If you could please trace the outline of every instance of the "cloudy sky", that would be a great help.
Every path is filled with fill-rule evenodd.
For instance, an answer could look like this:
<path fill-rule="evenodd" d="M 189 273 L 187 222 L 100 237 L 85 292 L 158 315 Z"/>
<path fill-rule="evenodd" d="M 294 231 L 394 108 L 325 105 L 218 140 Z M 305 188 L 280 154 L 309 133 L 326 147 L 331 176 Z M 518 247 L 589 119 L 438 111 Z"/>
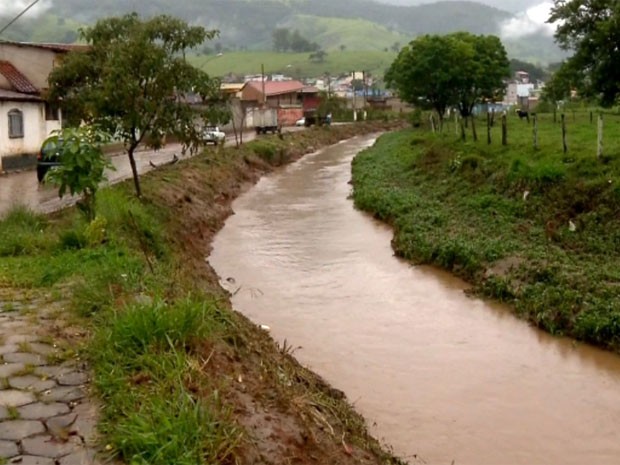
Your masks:
<path fill-rule="evenodd" d="M 7 16 L 16 15 L 22 11 L 34 1 L 32 0 L 0 0 L 0 16 Z M 40 0 L 37 4 L 30 9 L 28 13 L 30 15 L 37 15 L 51 8 L 52 0 Z"/>
<path fill-rule="evenodd" d="M 504 38 L 511 39 L 515 39 L 535 33 L 542 33 L 550 36 L 553 35 L 554 29 L 553 25 L 546 24 L 553 2 L 550 0 L 474 0 L 478 2 L 513 13 L 516 17 L 512 20 L 508 21 L 501 25 L 501 34 Z M 402 5 L 417 5 L 425 3 L 431 3 L 437 0 L 377 0 L 381 2 Z"/>

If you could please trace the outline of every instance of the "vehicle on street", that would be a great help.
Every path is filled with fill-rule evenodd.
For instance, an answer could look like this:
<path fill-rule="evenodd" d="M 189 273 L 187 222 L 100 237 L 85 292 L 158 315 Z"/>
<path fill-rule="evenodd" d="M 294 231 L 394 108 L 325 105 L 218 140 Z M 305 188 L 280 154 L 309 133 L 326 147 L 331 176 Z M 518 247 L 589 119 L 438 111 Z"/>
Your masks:
<path fill-rule="evenodd" d="M 62 139 L 58 139 L 58 144 L 50 141 L 45 141 L 42 145 L 37 157 L 37 178 L 39 183 L 43 183 L 46 173 L 52 168 L 60 165 L 60 156 L 62 144 Z"/>
<path fill-rule="evenodd" d="M 306 122 L 306 121 L 305 117 L 301 117 L 303 118 L 298 119 L 295 124 L 297 126 L 305 126 Z"/>
<path fill-rule="evenodd" d="M 225 143 L 226 134 L 220 130 L 218 126 L 206 126 L 203 131 L 203 140 L 205 144 L 211 144 L 216 145 Z"/>
<path fill-rule="evenodd" d="M 257 134 L 263 134 L 270 132 L 275 133 L 279 131 L 278 118 L 278 113 L 277 109 L 273 108 L 257 108 L 253 110 L 253 117 L 254 127 Z"/>

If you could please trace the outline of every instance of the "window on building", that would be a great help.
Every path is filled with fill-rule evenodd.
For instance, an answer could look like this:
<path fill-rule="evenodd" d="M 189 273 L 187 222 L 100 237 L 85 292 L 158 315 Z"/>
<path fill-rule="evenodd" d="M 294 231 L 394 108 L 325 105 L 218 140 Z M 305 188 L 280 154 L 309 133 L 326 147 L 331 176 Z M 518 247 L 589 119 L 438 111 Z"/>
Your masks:
<path fill-rule="evenodd" d="M 17 109 L 14 109 L 8 112 L 9 126 L 9 138 L 24 138 L 23 112 Z"/>
<path fill-rule="evenodd" d="M 54 104 L 51 104 L 46 102 L 45 105 L 45 113 L 46 121 L 58 121 L 60 118 L 60 111 L 58 106 Z"/>

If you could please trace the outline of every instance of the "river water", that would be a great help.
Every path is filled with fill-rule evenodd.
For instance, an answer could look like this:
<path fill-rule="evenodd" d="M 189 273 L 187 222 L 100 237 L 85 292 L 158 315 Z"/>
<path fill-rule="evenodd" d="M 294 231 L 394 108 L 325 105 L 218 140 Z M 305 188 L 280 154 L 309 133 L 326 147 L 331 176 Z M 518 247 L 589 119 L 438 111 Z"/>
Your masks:
<path fill-rule="evenodd" d="M 264 179 L 233 203 L 234 213 L 216 238 L 210 262 L 231 291 L 238 290 L 233 299 L 234 307 L 259 324 L 269 325 L 274 339 L 298 347 L 294 356 L 344 392 L 371 425 L 371 431 L 411 463 L 439 464 L 610 465 L 620 463 L 620 357 L 564 339 L 554 338 L 513 317 L 506 308 L 464 295 L 464 283 L 432 268 L 411 266 L 394 257 L 390 246 L 391 230 L 353 208 L 350 193 L 350 162 L 357 152 L 375 142 L 372 136 L 350 140 L 309 156 Z"/>

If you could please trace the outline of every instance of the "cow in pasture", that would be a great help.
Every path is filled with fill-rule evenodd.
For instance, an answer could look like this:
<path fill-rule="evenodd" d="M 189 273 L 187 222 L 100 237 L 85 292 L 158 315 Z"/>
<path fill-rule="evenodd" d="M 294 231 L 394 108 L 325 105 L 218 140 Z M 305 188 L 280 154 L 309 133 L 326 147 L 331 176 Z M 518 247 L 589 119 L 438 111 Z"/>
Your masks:
<path fill-rule="evenodd" d="M 525 118 L 529 121 L 529 112 L 525 110 L 516 109 L 515 111 L 517 115 L 521 120 Z"/>

